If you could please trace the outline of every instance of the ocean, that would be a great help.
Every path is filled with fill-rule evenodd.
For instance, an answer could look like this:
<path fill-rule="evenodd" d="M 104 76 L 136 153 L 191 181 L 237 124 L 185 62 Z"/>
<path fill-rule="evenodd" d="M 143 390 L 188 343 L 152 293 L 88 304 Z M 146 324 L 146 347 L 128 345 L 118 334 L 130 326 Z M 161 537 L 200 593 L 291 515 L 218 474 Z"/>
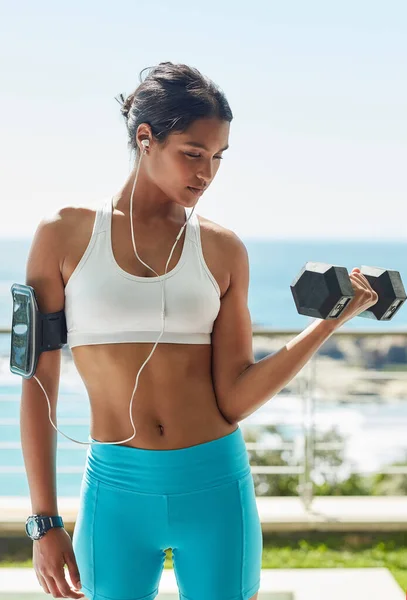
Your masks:
<path fill-rule="evenodd" d="M 376 240 L 369 241 L 305 240 L 300 241 L 243 239 L 248 250 L 250 263 L 249 308 L 253 325 L 268 328 L 305 328 L 309 322 L 308 318 L 297 313 L 290 289 L 291 282 L 307 261 L 318 261 L 345 266 L 350 272 L 353 267 L 368 265 L 394 269 L 400 272 L 407 288 L 407 243 Z M 343 405 L 338 397 L 338 402 L 318 403 L 316 417 L 316 428 L 322 431 L 336 424 L 342 434 L 347 436 L 346 449 L 346 460 L 359 468 L 373 471 L 383 465 L 406 456 L 407 446 L 407 402 L 381 403 Z M 29 496 L 29 491 L 20 444 L 19 409 L 21 390 L 21 378 L 9 372 L 10 335 L 0 335 L 0 475 L 0 496 Z M 90 412 L 84 385 L 77 373 L 68 375 L 62 371 L 57 416 L 59 429 L 77 440 L 88 441 Z M 9 328 L 11 324 L 11 284 L 25 282 L 25 267 L 31 239 L 11 240 L 0 240 L 0 328 Z M 277 424 L 284 430 L 284 435 L 297 443 L 301 443 L 301 399 L 281 393 L 239 424 L 243 430 L 252 425 Z M 78 496 L 87 447 L 75 444 L 58 433 L 57 468 L 57 496 Z M 407 330 L 407 302 L 391 322 L 383 323 L 357 317 L 345 325 L 347 330 L 362 329 L 373 331 Z M 63 424 L 66 419 L 74 420 L 74 424 Z M 65 472 L 69 467 L 74 467 L 74 472 Z M 15 466 L 17 472 L 10 472 Z"/>

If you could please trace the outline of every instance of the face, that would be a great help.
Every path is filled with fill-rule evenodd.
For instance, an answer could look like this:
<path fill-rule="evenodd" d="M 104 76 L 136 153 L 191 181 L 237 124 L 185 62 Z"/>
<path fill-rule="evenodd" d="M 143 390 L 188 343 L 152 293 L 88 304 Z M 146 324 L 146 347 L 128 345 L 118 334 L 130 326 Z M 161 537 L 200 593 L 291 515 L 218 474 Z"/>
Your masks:
<path fill-rule="evenodd" d="M 195 193 L 189 187 L 208 189 L 218 170 L 228 143 L 230 123 L 216 118 L 209 118 L 195 120 L 187 130 L 182 133 L 177 132 L 170 134 L 164 145 L 160 145 L 150 136 L 149 158 L 143 157 L 148 175 L 162 192 L 170 199 L 185 206 L 194 206 L 203 192 Z M 143 130 L 139 131 L 139 138 L 144 140 Z M 146 129 L 150 134 L 152 130 Z"/>

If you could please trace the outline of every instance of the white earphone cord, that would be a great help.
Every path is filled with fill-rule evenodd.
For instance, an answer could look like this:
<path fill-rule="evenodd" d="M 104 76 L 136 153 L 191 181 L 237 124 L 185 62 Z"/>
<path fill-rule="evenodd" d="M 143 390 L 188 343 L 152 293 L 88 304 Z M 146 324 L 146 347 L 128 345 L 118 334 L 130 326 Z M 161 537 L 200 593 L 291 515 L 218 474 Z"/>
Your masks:
<path fill-rule="evenodd" d="M 133 214 L 132 210 L 133 204 L 133 196 L 142 158 L 149 144 L 149 140 L 143 140 L 142 143 L 144 149 L 140 156 L 132 189 L 130 200 L 130 221 L 133 247 L 137 257 L 142 263 L 156 274 L 161 284 L 162 292 L 162 326 L 160 335 L 156 341 L 149 355 L 137 373 L 135 386 L 131 398 L 129 410 L 130 420 L 133 427 L 133 435 L 129 438 L 120 441 L 104 442 L 98 441 L 84 442 L 76 440 L 70 437 L 57 428 L 53 422 L 51 416 L 51 406 L 48 395 L 38 377 L 34 373 L 34 377 L 42 389 L 47 399 L 49 410 L 49 419 L 53 427 L 66 438 L 76 443 L 85 445 L 100 444 L 121 444 L 131 440 L 135 437 L 136 431 L 132 416 L 132 408 L 134 395 L 138 385 L 138 381 L 140 373 L 151 357 L 156 347 L 164 332 L 165 324 L 165 281 L 161 281 L 161 276 L 141 259 L 138 255 L 134 238 L 133 223 Z M 195 205 L 181 229 L 172 248 L 166 264 L 164 275 L 165 275 L 175 247 L 195 208 Z"/>

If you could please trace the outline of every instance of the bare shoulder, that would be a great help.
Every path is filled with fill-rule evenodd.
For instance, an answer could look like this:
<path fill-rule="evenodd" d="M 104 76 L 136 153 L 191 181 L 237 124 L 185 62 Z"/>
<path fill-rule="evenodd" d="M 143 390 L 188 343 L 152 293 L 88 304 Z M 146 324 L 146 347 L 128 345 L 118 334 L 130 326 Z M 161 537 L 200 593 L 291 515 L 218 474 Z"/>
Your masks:
<path fill-rule="evenodd" d="M 70 224 L 71 222 L 82 221 L 83 219 L 90 218 L 94 217 L 97 209 L 96 205 L 92 207 L 92 204 L 87 205 L 87 206 L 79 204 L 68 204 L 60 207 L 56 213 L 62 221 L 63 220 L 66 224 Z"/>
<path fill-rule="evenodd" d="M 91 233 L 95 217 L 96 208 L 91 206 L 73 205 L 64 205 L 55 208 L 43 215 L 39 223 L 34 237 L 33 246 L 40 240 L 42 240 L 42 244 L 49 248 L 57 255 L 61 273 L 63 272 L 66 257 L 72 253 L 72 249 L 77 247 L 82 249 L 83 241 Z"/>
<path fill-rule="evenodd" d="M 91 230 L 95 218 L 96 208 L 91 205 L 87 206 L 70 204 L 61 206 L 56 208 L 42 218 L 41 225 L 47 224 L 48 228 L 51 228 L 58 237 L 61 249 L 65 250 L 64 245 L 65 240 L 74 241 L 90 229 Z"/>
<path fill-rule="evenodd" d="M 45 224 L 49 225 L 54 224 L 54 228 L 61 230 L 61 228 L 72 223 L 87 217 L 91 217 L 95 215 L 96 207 L 70 204 L 71 205 L 64 205 L 57 207 L 51 209 L 48 213 L 44 214 L 41 220 L 41 224 Z"/>
<path fill-rule="evenodd" d="M 234 231 L 197 214 L 200 225 L 202 248 L 206 262 L 210 270 L 217 281 L 220 289 L 220 296 L 222 300 L 234 281 L 236 283 L 240 282 L 243 288 L 248 287 L 249 269 L 249 262 L 247 250 L 244 244 L 237 234 Z"/>
<path fill-rule="evenodd" d="M 200 215 L 198 215 L 201 229 L 201 237 L 204 233 L 216 246 L 217 252 L 222 252 L 222 256 L 227 258 L 228 264 L 232 267 L 236 268 L 240 263 L 246 264 L 248 260 L 248 255 L 246 247 L 244 243 L 238 235 L 234 231 L 223 226 Z"/>

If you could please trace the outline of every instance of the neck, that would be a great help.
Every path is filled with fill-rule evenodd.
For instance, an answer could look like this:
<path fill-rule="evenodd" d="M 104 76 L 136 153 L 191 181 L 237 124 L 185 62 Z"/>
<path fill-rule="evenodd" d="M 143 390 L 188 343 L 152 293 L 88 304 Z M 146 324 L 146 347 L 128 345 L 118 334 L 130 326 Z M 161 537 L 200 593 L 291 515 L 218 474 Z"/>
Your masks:
<path fill-rule="evenodd" d="M 140 223 L 147 225 L 152 225 L 162 223 L 171 222 L 181 226 L 185 221 L 185 211 L 184 207 L 172 201 L 156 186 L 146 177 L 145 173 L 140 169 L 133 195 L 132 208 L 132 216 Z M 126 215 L 130 215 L 130 197 L 132 192 L 136 171 L 136 167 L 130 174 L 124 185 L 114 197 L 112 202 L 113 210 L 118 210 Z"/>

